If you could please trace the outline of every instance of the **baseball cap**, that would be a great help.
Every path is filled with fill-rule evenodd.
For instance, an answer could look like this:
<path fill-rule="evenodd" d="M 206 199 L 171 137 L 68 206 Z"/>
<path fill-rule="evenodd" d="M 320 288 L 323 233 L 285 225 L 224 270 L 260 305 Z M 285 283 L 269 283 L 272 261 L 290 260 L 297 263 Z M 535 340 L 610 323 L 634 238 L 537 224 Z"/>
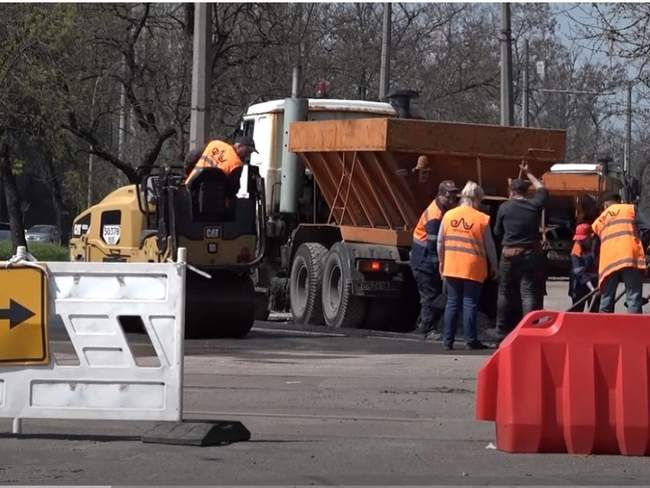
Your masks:
<path fill-rule="evenodd" d="M 531 184 L 529 181 L 523 179 L 517 178 L 511 181 L 510 185 L 510 189 L 513 191 L 523 193 L 527 191 Z"/>
<path fill-rule="evenodd" d="M 258 153 L 258 152 L 255 147 L 255 143 L 252 137 L 244 135 L 243 135 L 236 138 L 235 143 L 236 143 L 249 147 L 253 152 Z"/>
<path fill-rule="evenodd" d="M 439 184 L 438 193 L 457 193 L 460 191 L 459 189 L 456 185 L 454 181 L 450 180 L 444 180 Z"/>
<path fill-rule="evenodd" d="M 580 241 L 584 240 L 588 238 L 592 235 L 592 227 L 588 224 L 584 223 L 580 224 L 576 227 L 574 238 L 573 236 L 573 241 Z"/>

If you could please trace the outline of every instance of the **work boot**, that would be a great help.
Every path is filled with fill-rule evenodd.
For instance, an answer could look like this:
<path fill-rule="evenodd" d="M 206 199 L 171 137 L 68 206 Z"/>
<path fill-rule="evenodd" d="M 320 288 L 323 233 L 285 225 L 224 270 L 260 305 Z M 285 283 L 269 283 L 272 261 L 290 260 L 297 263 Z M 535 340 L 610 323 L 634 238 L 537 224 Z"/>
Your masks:
<path fill-rule="evenodd" d="M 480 341 L 476 340 L 468 343 L 465 345 L 466 349 L 471 350 L 484 350 L 489 348 L 488 346 Z"/>
<path fill-rule="evenodd" d="M 427 335 L 433 331 L 435 331 L 435 326 L 431 323 L 418 323 L 418 325 L 414 332 L 417 334 L 422 335 L 426 337 Z"/>
<path fill-rule="evenodd" d="M 501 330 L 496 328 L 495 328 L 484 329 L 483 335 L 487 340 L 499 343 L 509 334 Z"/>
<path fill-rule="evenodd" d="M 436 341 L 440 341 L 442 338 L 442 333 L 436 329 L 435 328 L 429 332 L 425 337 L 425 340 Z"/>

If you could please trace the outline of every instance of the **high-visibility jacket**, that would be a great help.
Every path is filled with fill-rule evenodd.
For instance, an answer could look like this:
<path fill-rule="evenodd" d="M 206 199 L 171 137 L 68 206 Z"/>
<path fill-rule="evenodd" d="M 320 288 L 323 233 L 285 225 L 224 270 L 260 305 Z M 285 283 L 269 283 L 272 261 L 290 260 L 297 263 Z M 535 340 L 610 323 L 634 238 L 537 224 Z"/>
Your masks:
<path fill-rule="evenodd" d="M 442 276 L 447 277 L 466 279 L 482 283 L 488 277 L 488 262 L 484 237 L 486 232 L 489 232 L 489 216 L 469 206 L 460 206 L 447 212 L 442 219 L 442 224 L 443 239 L 442 246 L 444 254 Z"/>
<path fill-rule="evenodd" d="M 201 157 L 187 179 L 187 183 L 197 174 L 199 169 L 209 167 L 215 167 L 220 169 L 227 175 L 243 165 L 243 163 L 232 145 L 219 140 L 213 140 L 208 145 L 203 152 Z"/>
<path fill-rule="evenodd" d="M 432 273 L 437 273 L 439 261 L 436 246 L 436 242 L 440 225 L 444 212 L 434 199 L 421 215 L 413 233 L 413 243 L 410 260 L 412 269 Z"/>
<path fill-rule="evenodd" d="M 646 266 L 643 246 L 639 238 L 636 223 L 636 212 L 634 206 L 630 204 L 614 204 L 605 209 L 592 225 L 592 229 L 599 239 L 600 243 L 599 272 L 599 287 L 601 287 L 605 279 L 614 272 L 624 268 L 636 268 L 644 270 Z"/>

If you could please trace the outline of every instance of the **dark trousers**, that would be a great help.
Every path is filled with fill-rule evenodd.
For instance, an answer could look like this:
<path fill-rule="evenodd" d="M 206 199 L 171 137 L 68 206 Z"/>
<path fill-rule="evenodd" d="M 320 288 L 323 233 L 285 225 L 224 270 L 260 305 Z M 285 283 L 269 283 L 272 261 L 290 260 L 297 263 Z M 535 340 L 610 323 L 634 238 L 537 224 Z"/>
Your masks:
<path fill-rule="evenodd" d="M 420 298 L 421 309 L 418 324 L 419 329 L 424 332 L 434 330 L 436 323 L 442 314 L 442 309 L 437 302 L 442 294 L 442 281 L 438 272 L 434 272 L 430 273 L 415 269 L 413 269 L 413 273 L 417 286 Z"/>
<path fill-rule="evenodd" d="M 499 267 L 499 287 L 498 291 L 496 329 L 501 333 L 507 334 L 519 323 L 523 316 L 534 310 L 539 310 L 543 308 L 543 297 L 545 292 L 546 270 L 546 261 L 543 254 L 535 252 L 525 252 L 516 256 L 510 257 L 502 256 Z"/>
<path fill-rule="evenodd" d="M 477 342 L 477 337 L 476 322 L 482 284 L 471 280 L 455 278 L 446 278 L 447 297 L 447 301 L 444 314 L 444 323 L 443 340 L 446 345 L 453 345 L 455 338 L 458 314 L 462 311 L 462 318 L 465 343 L 470 344 Z"/>

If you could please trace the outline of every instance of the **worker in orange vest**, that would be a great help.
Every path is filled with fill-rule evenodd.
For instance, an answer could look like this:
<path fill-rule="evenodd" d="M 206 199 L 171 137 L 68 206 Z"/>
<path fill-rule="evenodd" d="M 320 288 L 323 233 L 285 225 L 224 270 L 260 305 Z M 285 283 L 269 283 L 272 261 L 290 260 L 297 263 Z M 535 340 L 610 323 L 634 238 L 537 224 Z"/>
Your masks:
<path fill-rule="evenodd" d="M 642 291 L 643 278 L 646 267 L 644 248 L 639 235 L 641 231 L 650 230 L 647 222 L 637 212 L 633 204 L 622 204 L 619 194 L 610 193 L 603 196 L 603 204 L 604 210 L 592 225 L 593 230 L 598 239 L 599 251 L 598 285 L 601 293 L 600 312 L 605 313 L 610 313 L 614 311 L 616 289 L 620 281 L 624 281 L 626 293 L 626 305 L 629 313 L 642 313 L 642 304 L 643 300 Z"/>
<path fill-rule="evenodd" d="M 573 246 L 570 253 L 571 267 L 569 277 L 569 295 L 572 300 L 573 306 L 571 310 L 575 312 L 582 312 L 585 307 L 586 296 L 593 293 L 597 285 L 597 269 L 595 257 L 593 251 L 593 232 L 590 224 L 586 223 L 582 223 L 577 225 L 573 239 Z M 591 303 L 587 311 L 592 311 L 596 305 Z M 600 299 L 594 298 L 598 303 Z"/>
<path fill-rule="evenodd" d="M 416 281 L 420 298 L 421 307 L 417 331 L 425 336 L 430 333 L 436 336 L 436 323 L 442 312 L 436 313 L 436 301 L 441 297 L 443 292 L 442 282 L 439 272 L 439 262 L 437 253 L 436 242 L 441 221 L 446 211 L 456 206 L 458 199 L 458 189 L 452 180 L 444 180 L 439 184 L 437 196 L 430 204 L 421 215 L 413 233 L 413 241 L 410 258 L 410 263 L 414 277 Z M 443 307 L 438 307 L 441 311 Z"/>
<path fill-rule="evenodd" d="M 241 136 L 236 139 L 235 144 L 231 145 L 221 140 L 213 140 L 207 146 L 186 179 L 186 184 L 190 184 L 193 178 L 198 174 L 198 170 L 202 168 L 211 167 L 220 169 L 228 178 L 231 184 L 230 191 L 235 195 L 239 189 L 239 182 L 244 162 L 253 152 L 257 152 L 254 141 L 250 136 Z"/>
<path fill-rule="evenodd" d="M 444 316 L 443 342 L 445 349 L 452 350 L 455 338 L 457 318 L 462 306 L 462 316 L 466 349 L 487 349 L 486 345 L 479 341 L 477 335 L 476 320 L 482 285 L 489 275 L 496 279 L 497 261 L 496 249 L 489 225 L 490 216 L 477 210 L 484 196 L 484 190 L 474 182 L 468 181 L 461 193 L 460 206 L 447 212 L 442 220 L 437 241 L 438 254 L 440 261 L 440 272 L 446 282 L 447 300 Z"/>

